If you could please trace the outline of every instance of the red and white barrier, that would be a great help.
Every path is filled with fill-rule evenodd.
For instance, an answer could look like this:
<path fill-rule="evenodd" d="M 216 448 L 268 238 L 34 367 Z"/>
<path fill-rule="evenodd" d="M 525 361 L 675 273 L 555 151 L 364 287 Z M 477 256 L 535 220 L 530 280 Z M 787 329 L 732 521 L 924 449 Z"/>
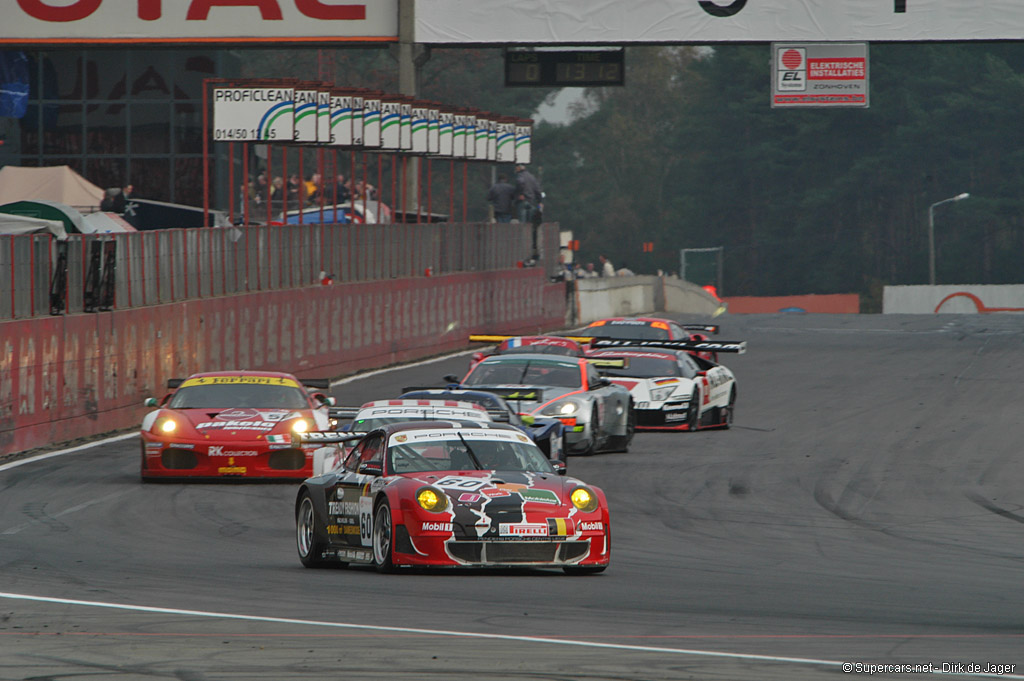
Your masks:
<path fill-rule="evenodd" d="M 245 294 L 107 312 L 0 322 L 0 455 L 131 427 L 142 419 L 144 398 L 163 395 L 167 379 L 198 371 L 235 368 L 285 370 L 303 377 L 334 377 L 365 368 L 382 366 L 466 347 L 469 333 L 532 333 L 562 326 L 565 314 L 564 285 L 548 283 L 544 271 L 532 268 L 329 285 Z"/>

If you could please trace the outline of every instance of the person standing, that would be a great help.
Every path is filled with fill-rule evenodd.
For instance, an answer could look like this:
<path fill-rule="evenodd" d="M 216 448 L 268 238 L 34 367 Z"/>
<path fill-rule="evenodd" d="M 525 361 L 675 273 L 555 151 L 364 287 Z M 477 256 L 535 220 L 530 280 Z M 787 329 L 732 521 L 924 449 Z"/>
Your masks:
<path fill-rule="evenodd" d="M 614 266 L 610 260 L 604 255 L 600 255 L 599 259 L 602 264 L 602 268 L 600 276 L 605 277 L 612 277 L 616 276 L 616 271 Z"/>
<path fill-rule="evenodd" d="M 496 222 L 503 223 L 507 223 L 511 222 L 516 198 L 516 187 L 509 182 L 507 176 L 503 175 L 499 175 L 497 181 L 490 189 L 486 198 L 493 208 L 494 217 Z"/>
<path fill-rule="evenodd" d="M 539 182 L 526 168 L 522 163 L 515 166 L 516 172 L 516 191 L 518 219 L 522 223 L 533 222 L 535 215 L 539 216 L 543 209 L 543 192 Z"/>

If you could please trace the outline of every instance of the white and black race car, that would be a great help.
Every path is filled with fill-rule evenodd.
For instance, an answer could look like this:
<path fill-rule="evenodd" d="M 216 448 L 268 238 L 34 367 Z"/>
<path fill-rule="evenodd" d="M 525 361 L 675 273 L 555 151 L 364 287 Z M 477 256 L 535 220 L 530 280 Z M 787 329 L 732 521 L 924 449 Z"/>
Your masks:
<path fill-rule="evenodd" d="M 737 384 L 733 372 L 725 366 L 693 354 L 692 343 L 642 342 L 643 347 L 612 341 L 596 341 L 598 347 L 588 352 L 588 357 L 607 360 L 624 359 L 626 366 L 622 368 L 604 365 L 600 372 L 614 382 L 628 389 L 634 404 L 638 430 L 679 430 L 692 431 L 715 428 L 729 428 L 733 421 L 737 395 Z M 745 352 L 745 343 L 715 343 L 714 352 Z M 601 347 L 610 344 L 615 347 Z"/>

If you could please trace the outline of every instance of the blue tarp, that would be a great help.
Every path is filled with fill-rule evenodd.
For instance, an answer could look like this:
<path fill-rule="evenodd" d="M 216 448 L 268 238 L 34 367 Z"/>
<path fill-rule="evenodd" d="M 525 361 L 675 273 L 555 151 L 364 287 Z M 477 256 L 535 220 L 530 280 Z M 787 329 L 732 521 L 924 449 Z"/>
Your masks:
<path fill-rule="evenodd" d="M 29 91 L 29 76 L 28 59 L 24 52 L 17 51 L 0 52 L 0 117 L 21 118 L 25 115 L 27 107 Z"/>

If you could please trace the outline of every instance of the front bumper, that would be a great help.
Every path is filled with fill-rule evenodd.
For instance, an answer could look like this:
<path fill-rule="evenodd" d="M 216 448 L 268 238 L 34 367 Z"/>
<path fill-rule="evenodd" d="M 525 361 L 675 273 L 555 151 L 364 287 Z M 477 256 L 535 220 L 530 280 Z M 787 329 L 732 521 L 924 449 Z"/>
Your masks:
<path fill-rule="evenodd" d="M 241 478 L 303 480 L 312 475 L 312 452 L 317 447 L 303 448 L 274 448 L 264 441 L 228 441 L 196 440 L 178 437 L 172 441 L 143 432 L 141 436 L 141 478 L 146 479 L 224 479 Z"/>

